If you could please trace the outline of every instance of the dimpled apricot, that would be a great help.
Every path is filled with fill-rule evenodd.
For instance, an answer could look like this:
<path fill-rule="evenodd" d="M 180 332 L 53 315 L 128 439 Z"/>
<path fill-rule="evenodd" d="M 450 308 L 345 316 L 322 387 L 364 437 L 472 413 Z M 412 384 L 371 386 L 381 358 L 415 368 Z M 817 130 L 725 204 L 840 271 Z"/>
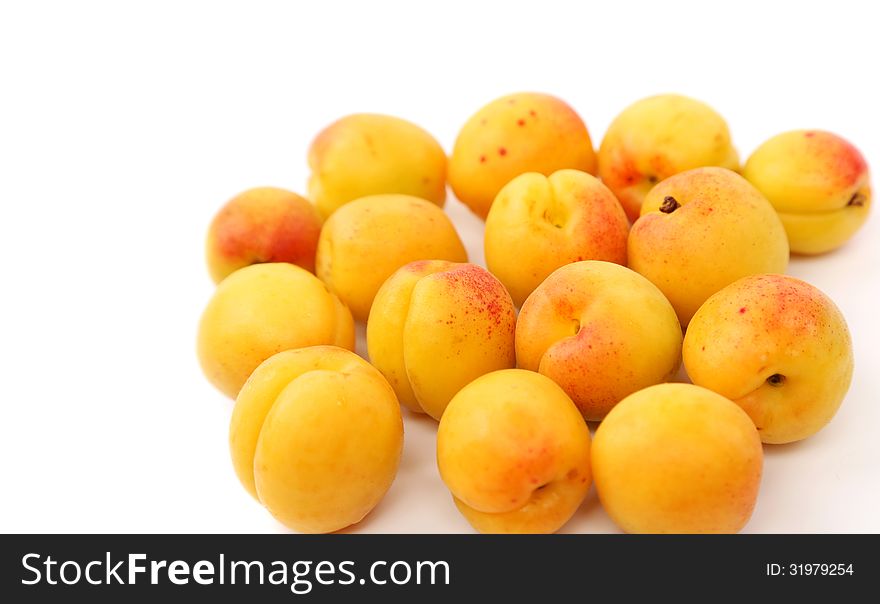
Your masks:
<path fill-rule="evenodd" d="M 514 367 L 515 363 L 514 341 L 515 311 L 511 298 L 500 282 L 486 270 L 473 264 L 460 264 L 443 261 L 417 261 L 404 266 L 388 279 L 378 293 L 371 309 L 367 329 L 367 342 L 370 360 L 386 377 L 394 388 L 401 402 L 414 411 L 426 413 L 439 420 L 449 401 L 458 390 L 479 376 L 495 370 Z"/>
<path fill-rule="evenodd" d="M 282 523 L 299 532 L 322 533 L 335 531 L 360 521 L 382 498 L 394 479 L 402 450 L 403 426 L 398 403 L 392 390 L 380 373 L 354 353 L 332 346 L 318 346 L 278 353 L 257 368 L 239 393 L 231 420 L 229 437 L 234 469 L 244 487 Z"/>
<path fill-rule="evenodd" d="M 584 261 L 566 265 L 553 272 L 529 297 L 521 309 L 516 328 L 517 366 L 549 376 L 572 398 L 587 420 L 600 420 L 624 397 L 641 388 L 671 379 L 679 367 L 682 335 L 675 311 L 659 290 L 648 280 L 628 268 L 602 261 Z"/>
<path fill-rule="evenodd" d="M 484 243 L 487 266 L 507 287 L 515 303 L 521 305 L 529 294 L 554 270 L 570 262 L 586 260 L 603 260 L 625 265 L 629 224 L 623 209 L 608 188 L 590 174 L 576 170 L 560 170 L 548 176 L 532 172 L 517 176 L 498 193 L 486 221 Z"/>

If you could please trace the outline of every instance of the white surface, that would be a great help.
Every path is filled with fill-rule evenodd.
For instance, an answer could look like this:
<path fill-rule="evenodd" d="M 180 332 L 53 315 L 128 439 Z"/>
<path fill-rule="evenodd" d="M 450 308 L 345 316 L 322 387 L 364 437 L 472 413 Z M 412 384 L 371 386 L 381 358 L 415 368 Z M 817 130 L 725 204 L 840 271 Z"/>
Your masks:
<path fill-rule="evenodd" d="M 270 184 L 305 191 L 307 146 L 318 129 L 346 112 L 379 111 L 411 119 L 433 132 L 448 150 L 461 123 L 482 104 L 509 91 L 536 90 L 557 94 L 571 103 L 585 119 L 597 145 L 609 121 L 628 103 L 656 92 L 677 91 L 707 101 L 727 118 L 743 158 L 768 136 L 793 127 L 821 127 L 846 135 L 876 167 L 880 161 L 873 62 L 880 54 L 869 4 L 843 1 L 815 6 L 761 2 L 757 11 L 734 3 L 722 12 L 703 3 L 562 3 L 545 0 L 492 6 L 408 3 L 177 2 L 131 3 L 3 3 L 0 7 L 0 243 L 3 261 L 0 456 L 4 481 L 0 531 L 271 532 L 284 530 L 236 483 L 225 442 L 231 404 L 203 380 L 193 351 L 197 319 L 212 290 L 202 259 L 203 236 L 214 211 L 229 197 L 251 186 Z M 800 444 L 767 448 L 764 481 L 749 532 L 880 532 L 880 384 L 877 311 L 880 276 L 880 219 L 876 214 L 847 247 L 822 258 L 793 261 L 790 272 L 819 286 L 836 300 L 850 322 L 857 365 L 851 391 L 835 420 L 820 434 Z M 356 529 L 365 532 L 469 532 L 435 471 L 433 420 L 406 415 L 406 448 L 397 481 L 381 505 Z M 592 493 L 565 531 L 598 532 L 615 530 Z M 467 241 L 473 261 L 482 262 L 480 223 L 452 199 L 447 207 Z"/>

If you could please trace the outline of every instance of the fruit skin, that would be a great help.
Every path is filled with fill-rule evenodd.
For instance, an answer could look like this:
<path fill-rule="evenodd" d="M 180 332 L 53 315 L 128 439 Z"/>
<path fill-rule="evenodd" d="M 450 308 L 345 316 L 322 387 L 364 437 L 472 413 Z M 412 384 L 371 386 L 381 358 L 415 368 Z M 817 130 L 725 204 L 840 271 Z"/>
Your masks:
<path fill-rule="evenodd" d="M 613 409 L 597 429 L 592 448 L 592 468 L 600 501 L 615 523 L 628 533 L 735 533 L 742 529 L 750 518 L 756 502 L 762 473 L 763 453 L 760 438 L 749 417 L 735 404 L 712 391 L 689 384 L 669 384 L 652 386 L 630 395 Z"/>
<path fill-rule="evenodd" d="M 455 262 L 467 262 L 467 253 L 449 217 L 437 206 L 420 198 L 404 195 L 376 195 L 359 199 L 342 207 L 327 220 L 320 235 L 316 259 L 316 274 L 351 310 L 357 320 L 367 320 L 374 297 L 385 280 L 403 265 L 416 260 L 439 259 Z"/>
<path fill-rule="evenodd" d="M 425 413 L 439 420 L 452 397 L 463 387 L 481 375 L 494 371 L 515 366 L 514 336 L 516 313 L 510 296 L 502 284 L 490 273 L 477 265 L 434 260 L 413 262 L 401 268 L 385 282 L 374 300 L 367 325 L 367 343 L 370 361 L 389 381 L 401 402 L 413 411 Z"/>
<path fill-rule="evenodd" d="M 354 114 L 343 117 L 322 130 L 313 141 L 308 152 L 308 160 L 312 173 L 308 185 L 309 195 L 325 219 L 341 206 L 355 199 L 376 194 L 406 194 L 426 199 L 441 207 L 445 203 L 447 158 L 443 148 L 430 134 L 415 124 L 399 118 L 377 114 Z"/>
<path fill-rule="evenodd" d="M 686 326 L 701 304 L 711 295 L 740 278 L 752 274 L 784 272 L 788 264 L 789 250 L 784 228 L 772 206 L 755 188 L 739 175 L 723 168 L 709 167 L 682 172 L 656 185 L 645 198 L 641 216 L 631 229 L 628 242 L 628 266 L 649 279 L 664 293 L 678 313 L 682 326 Z M 673 198 L 672 211 L 667 213 L 661 210 L 667 197 Z"/>
<path fill-rule="evenodd" d="M 853 369 L 852 342 L 844 317 L 832 301 L 822 292 L 810 284 L 786 275 L 771 274 L 746 277 L 728 286 L 710 298 L 693 317 L 684 341 L 683 354 L 687 372 L 694 383 L 711 389 L 734 401 L 748 413 L 758 428 L 763 441 L 767 443 L 787 443 L 808 437 L 826 425 L 837 411 L 850 385 Z"/>
<path fill-rule="evenodd" d="M 475 529 L 483 533 L 551 533 L 563 526 L 580 506 L 591 484 L 589 430 L 572 402 L 556 384 L 540 374 L 517 369 L 509 369 L 489 373 L 476 379 L 456 394 L 440 421 L 437 438 L 437 459 L 441 477 L 451 492 L 458 509 Z"/>
<path fill-rule="evenodd" d="M 243 486 L 283 524 L 299 532 L 324 533 L 339 530 L 360 521 L 382 498 L 395 477 L 403 445 L 403 425 L 398 403 L 392 389 L 378 371 L 352 352 L 331 346 L 317 346 L 281 352 L 269 358 L 256 369 L 239 394 L 231 419 L 229 439 L 234 469 Z"/>
<path fill-rule="evenodd" d="M 526 172 L 537 172 L 548 175 L 557 170 L 570 168 L 592 173 L 596 172 L 596 158 L 589 132 L 579 115 L 565 102 L 550 95 L 538 93 L 516 93 L 496 99 L 483 107 L 465 123 L 458 135 L 449 161 L 448 180 L 457 198 L 467 205 L 474 213 L 485 219 L 494 199 L 502 187 L 515 177 Z"/>
<path fill-rule="evenodd" d="M 315 276 L 304 269 L 288 263 L 268 263 L 248 266 L 235 272 L 221 282 L 204 310 L 199 325 L 197 340 L 197 353 L 202 368 L 209 381 L 229 398 L 235 398 L 248 377 L 257 366 L 272 355 L 285 350 L 329 343 L 353 350 L 355 343 L 354 325 L 350 312 Z"/>
<path fill-rule="evenodd" d="M 792 252 L 804 254 L 820 254 L 837 248 L 847 241 L 865 222 L 869 214 L 872 198 L 868 165 L 859 150 L 843 138 L 832 133 L 818 130 L 797 130 L 780 134 L 763 143 L 747 160 L 742 174 L 762 192 L 776 209 L 786 229 Z"/>
<path fill-rule="evenodd" d="M 659 290 L 645 278 L 622 266 L 602 261 L 583 261 L 564 266 L 552 273 L 529 297 L 521 309 L 516 328 L 516 350 L 518 367 L 539 372 L 553 379 L 571 397 L 587 420 L 600 420 L 624 397 L 644 387 L 671 379 L 679 368 L 682 332 L 674 310 Z"/>
<path fill-rule="evenodd" d="M 206 258 L 210 276 L 217 283 L 236 270 L 255 263 L 284 262 L 295 264 L 311 272 L 315 271 L 315 256 L 322 220 L 316 209 L 309 201 L 290 191 L 273 187 L 261 187 L 247 190 L 226 203 L 215 216 L 209 228 L 206 244 Z"/>
<path fill-rule="evenodd" d="M 601 143 L 598 154 L 598 173 L 602 180 L 619 199 L 631 221 L 638 219 L 644 197 L 656 183 L 683 171 L 706 166 L 718 166 L 734 170 L 739 168 L 738 153 L 732 145 L 728 127 L 724 119 L 709 106 L 692 98 L 675 94 L 663 94 L 642 99 L 627 107 L 611 123 Z"/>
<path fill-rule="evenodd" d="M 584 260 L 603 260 L 625 265 L 629 223 L 622 208 L 610 190 L 589 173 L 567 169 L 555 172 L 548 177 L 534 172 L 519 175 L 503 187 L 493 203 L 486 221 L 484 241 L 487 266 L 506 286 L 518 307 L 528 296 L 553 270 L 569 263 Z"/>

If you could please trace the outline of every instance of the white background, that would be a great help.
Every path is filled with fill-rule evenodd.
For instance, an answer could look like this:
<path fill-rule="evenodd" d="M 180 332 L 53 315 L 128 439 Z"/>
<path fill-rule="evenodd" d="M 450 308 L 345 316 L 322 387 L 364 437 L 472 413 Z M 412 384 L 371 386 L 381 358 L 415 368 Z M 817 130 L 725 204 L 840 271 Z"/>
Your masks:
<path fill-rule="evenodd" d="M 668 0 L 641 5 L 536 1 L 497 4 L 453 3 L 219 2 L 4 2 L 0 8 L 0 284 L 0 364 L 2 379 L 0 531 L 273 532 L 284 530 L 238 485 L 228 458 L 227 428 L 232 404 L 203 380 L 193 351 L 198 317 L 213 288 L 203 263 L 203 238 L 212 215 L 230 196 L 255 185 L 275 185 L 305 192 L 307 146 L 318 129 L 347 112 L 388 112 L 414 121 L 432 132 L 448 150 L 463 121 L 483 103 L 508 92 L 534 90 L 554 93 L 570 102 L 587 122 L 597 146 L 609 121 L 630 102 L 658 92 L 681 92 L 708 102 L 727 118 L 743 158 L 768 136 L 793 128 L 825 128 L 849 137 L 875 166 L 880 165 L 875 62 L 880 55 L 869 3 L 685 3 Z M 878 294 L 880 217 L 876 214 L 848 246 L 825 257 L 792 261 L 790 273 L 813 282 L 834 298 L 850 321 L 857 365 L 851 392 L 835 420 L 817 436 L 796 445 L 767 447 L 764 480 L 749 532 L 880 532 L 880 439 Z M 384 501 L 356 530 L 367 532 L 469 532 L 435 471 L 433 420 L 406 415 L 406 445 L 399 476 Z M 482 262 L 480 223 L 452 199 L 447 205 L 475 262 Z M 615 531 L 592 492 L 566 532 Z"/>

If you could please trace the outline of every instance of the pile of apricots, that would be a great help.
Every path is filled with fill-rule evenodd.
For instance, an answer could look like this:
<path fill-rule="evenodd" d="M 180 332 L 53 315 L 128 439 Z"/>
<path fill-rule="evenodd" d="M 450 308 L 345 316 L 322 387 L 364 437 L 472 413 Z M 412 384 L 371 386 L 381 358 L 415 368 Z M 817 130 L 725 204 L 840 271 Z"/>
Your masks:
<path fill-rule="evenodd" d="M 844 317 L 832 301 L 814 286 L 785 274 L 790 254 L 820 254 L 843 245 L 866 221 L 871 203 L 868 165 L 858 149 L 838 135 L 818 130 L 791 131 L 769 138 L 742 165 L 724 119 L 705 103 L 672 93 L 643 99 L 626 108 L 610 125 L 596 152 L 585 122 L 568 104 L 548 94 L 524 93 L 502 97 L 481 108 L 462 126 L 450 156 L 430 134 L 406 120 L 372 113 L 346 116 L 319 132 L 308 150 L 308 199 L 281 188 L 256 188 L 240 193 L 219 210 L 207 233 L 208 272 L 218 285 L 198 325 L 198 357 L 209 382 L 235 401 L 229 436 L 234 469 L 245 489 L 282 523 L 297 531 L 323 534 L 361 521 L 383 497 L 395 478 L 405 436 L 401 406 L 439 421 L 435 451 L 439 473 L 460 512 L 477 531 L 491 533 L 552 533 L 569 521 L 594 483 L 602 506 L 619 527 L 630 533 L 734 533 L 746 526 L 759 495 L 764 443 L 788 443 L 807 438 L 831 421 L 846 395 L 854 371 L 851 339 Z M 444 207 L 448 185 L 460 201 L 484 220 L 485 268 L 472 263 Z M 366 322 L 367 360 L 355 354 L 355 322 Z M 672 383 L 683 363 L 690 383 Z"/>

